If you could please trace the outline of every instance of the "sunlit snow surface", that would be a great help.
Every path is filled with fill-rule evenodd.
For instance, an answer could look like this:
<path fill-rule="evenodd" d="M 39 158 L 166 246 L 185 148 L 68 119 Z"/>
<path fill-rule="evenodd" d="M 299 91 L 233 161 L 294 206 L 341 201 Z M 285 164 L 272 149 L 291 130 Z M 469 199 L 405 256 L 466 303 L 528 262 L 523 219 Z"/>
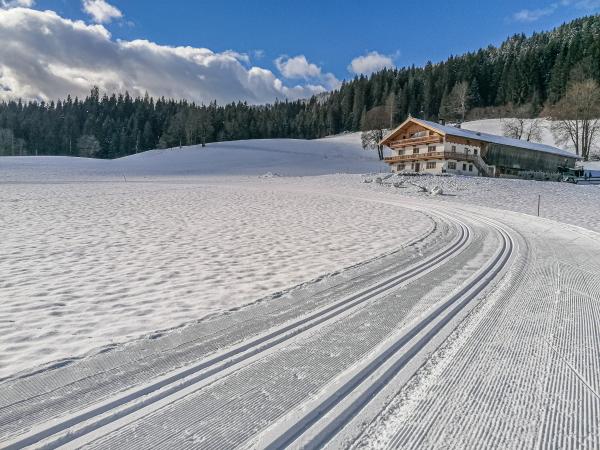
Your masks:
<path fill-rule="evenodd" d="M 334 175 L 318 177 L 294 177 L 339 172 L 362 173 L 385 170 L 373 153 L 360 149 L 358 133 L 315 141 L 269 140 L 211 144 L 205 147 L 153 151 L 113 161 L 55 157 L 0 158 L 0 231 L 3 237 L 0 267 L 0 343 L 0 378 L 40 364 L 67 358 L 236 307 L 396 248 L 427 225 L 420 217 L 382 205 L 337 196 L 358 186 L 369 198 L 383 192 L 428 198 L 411 185 L 401 189 L 363 183 L 360 175 Z M 422 177 L 410 180 L 429 188 L 440 185 L 446 194 L 437 200 L 490 206 L 537 215 L 537 195 L 541 195 L 541 216 L 600 230 L 600 187 L 462 177 Z"/>
<path fill-rule="evenodd" d="M 289 439 L 291 428 L 307 431 L 295 443 L 316 441 L 332 419 L 331 447 L 400 448 L 576 447 L 583 441 L 594 449 L 600 442 L 597 393 L 600 386 L 598 312 L 600 257 L 600 186 L 485 178 L 384 176 L 374 154 L 360 150 L 357 134 L 311 142 L 277 140 L 215 144 L 210 150 L 198 148 L 155 151 L 115 161 L 57 158 L 0 158 L 0 379 L 0 445 L 48 437 L 50 446 L 66 440 L 72 447 L 133 448 L 202 446 L 208 448 L 259 447 Z M 378 360 L 388 367 L 406 358 L 407 365 L 394 370 L 378 392 Z M 82 410 L 111 401 L 109 412 L 77 416 Z M 466 290 L 478 280 L 483 283 L 480 297 L 469 297 Z M 310 419 L 332 400 L 332 410 L 317 421 Z M 361 391 L 368 393 L 366 406 L 354 406 Z M 172 377 L 165 398 L 160 387 L 166 376 Z M 368 375 L 358 386 L 351 383 L 365 370 Z M 410 273 L 407 284 L 395 282 Z"/>

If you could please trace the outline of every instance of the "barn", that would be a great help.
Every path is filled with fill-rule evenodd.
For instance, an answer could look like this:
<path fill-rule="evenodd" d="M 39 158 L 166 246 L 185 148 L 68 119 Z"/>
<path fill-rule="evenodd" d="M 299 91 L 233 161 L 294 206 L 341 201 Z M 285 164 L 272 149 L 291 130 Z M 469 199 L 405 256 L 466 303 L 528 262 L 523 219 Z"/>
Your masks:
<path fill-rule="evenodd" d="M 393 155 L 384 159 L 395 173 L 405 171 L 436 174 L 445 173 L 492 177 L 509 176 L 524 176 L 534 172 L 551 174 L 558 173 L 560 168 L 573 168 L 579 158 L 571 152 L 552 146 L 468 130 L 457 127 L 410 117 L 399 126 L 384 137 L 380 144 L 389 147 Z"/>

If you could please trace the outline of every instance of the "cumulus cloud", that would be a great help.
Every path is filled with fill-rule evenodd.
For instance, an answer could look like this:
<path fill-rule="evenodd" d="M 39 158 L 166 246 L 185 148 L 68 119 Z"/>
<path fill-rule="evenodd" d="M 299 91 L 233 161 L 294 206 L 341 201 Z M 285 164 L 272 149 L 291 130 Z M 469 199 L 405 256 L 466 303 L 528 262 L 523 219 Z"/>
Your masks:
<path fill-rule="evenodd" d="M 309 80 L 318 82 L 330 89 L 334 89 L 340 86 L 340 81 L 331 73 L 323 73 L 321 68 L 314 63 L 310 63 L 304 55 L 299 55 L 294 57 L 290 57 L 283 55 L 274 60 L 275 65 L 283 77 L 287 79 L 302 79 L 306 81 Z"/>
<path fill-rule="evenodd" d="M 115 19 L 120 19 L 123 15 L 119 9 L 103 0 L 83 0 L 83 11 L 90 15 L 93 21 L 97 23 L 108 23 Z"/>
<path fill-rule="evenodd" d="M 348 67 L 349 71 L 357 75 L 361 74 L 366 75 L 376 72 L 385 68 L 391 68 L 395 67 L 392 56 L 379 54 L 376 50 L 365 55 L 354 58 Z"/>
<path fill-rule="evenodd" d="M 283 76 L 291 79 L 297 78 L 309 79 L 307 78 L 319 77 L 321 74 L 321 70 L 317 65 L 308 62 L 308 61 L 304 55 L 300 55 L 295 57 L 289 57 L 281 56 L 275 60 L 276 66 Z"/>
<path fill-rule="evenodd" d="M 249 67 L 247 55 L 233 51 L 217 53 L 205 48 L 163 46 L 146 40 L 123 41 L 114 39 L 106 28 L 99 24 L 93 25 L 60 17 L 56 12 L 17 8 L 0 10 L 0 80 L 0 100 L 15 98 L 46 100 L 64 97 L 68 94 L 82 96 L 87 94 L 92 86 L 97 85 L 103 92 L 123 92 L 127 90 L 133 95 L 142 95 L 147 91 L 154 96 L 185 98 L 199 102 L 217 101 L 221 103 L 240 100 L 255 104 L 286 98 L 292 99 L 305 97 L 327 90 L 321 82 L 288 87 L 269 70 L 258 67 Z"/>
<path fill-rule="evenodd" d="M 0 8 L 9 9 L 7 8 L 22 7 L 29 7 L 27 8 L 34 6 L 35 2 L 34 0 L 0 0 Z"/>

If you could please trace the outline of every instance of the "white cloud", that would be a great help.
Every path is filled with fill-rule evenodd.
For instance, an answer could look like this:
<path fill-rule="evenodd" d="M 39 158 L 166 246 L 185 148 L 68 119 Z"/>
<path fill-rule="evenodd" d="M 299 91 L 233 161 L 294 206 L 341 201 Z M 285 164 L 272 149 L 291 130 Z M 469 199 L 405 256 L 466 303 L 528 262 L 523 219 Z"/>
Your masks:
<path fill-rule="evenodd" d="M 119 19 L 123 17 L 122 13 L 119 9 L 103 0 L 83 0 L 83 11 L 90 15 L 93 21 L 97 23 L 108 23 L 115 19 Z"/>
<path fill-rule="evenodd" d="M 307 79 L 321 76 L 321 70 L 317 65 L 308 62 L 308 61 L 304 55 L 300 55 L 293 57 L 281 56 L 274 61 L 277 68 L 285 78 L 294 79 Z"/>
<path fill-rule="evenodd" d="M 349 71 L 357 75 L 363 74 L 366 75 L 376 72 L 385 68 L 391 68 L 395 67 L 392 56 L 379 54 L 376 50 L 365 55 L 354 58 L 348 67 Z"/>
<path fill-rule="evenodd" d="M 35 2 L 34 0 L 0 0 L 0 8 L 9 9 L 7 8 L 21 7 L 25 7 L 29 8 L 33 6 L 34 6 Z"/>
<path fill-rule="evenodd" d="M 557 4 L 552 4 L 545 8 L 535 9 L 534 10 L 526 9 L 521 10 L 513 14 L 513 20 L 520 22 L 534 22 L 546 16 L 553 14 L 556 10 L 558 6 Z"/>
<path fill-rule="evenodd" d="M 331 73 L 323 73 L 321 68 L 314 63 L 310 63 L 304 55 L 299 55 L 294 57 L 290 57 L 283 55 L 274 60 L 275 65 L 283 77 L 287 79 L 297 79 L 310 80 L 321 83 L 329 89 L 334 89 L 340 86 L 340 81 Z"/>
<path fill-rule="evenodd" d="M 573 6 L 578 9 L 583 10 L 590 13 L 596 10 L 600 9 L 600 0 L 562 0 L 560 5 L 567 6 Z"/>
<path fill-rule="evenodd" d="M 569 8 L 569 7 L 584 11 L 587 13 L 592 13 L 600 8 L 600 0 L 559 0 L 561 1 L 550 3 L 547 7 L 536 9 L 523 9 L 513 14 L 512 19 L 518 22 L 536 22 L 542 18 L 553 14 L 561 8 Z"/>
<path fill-rule="evenodd" d="M 46 100 L 66 97 L 67 94 L 85 96 L 94 84 L 105 92 L 128 91 L 133 95 L 142 95 L 147 91 L 154 96 L 185 98 L 199 102 L 217 101 L 221 103 L 240 100 L 255 104 L 286 98 L 296 99 L 329 90 L 327 75 L 322 76 L 323 82 L 288 87 L 268 69 L 248 66 L 249 56 L 232 51 L 217 53 L 205 48 L 163 46 L 146 40 L 125 41 L 113 40 L 109 31 L 102 25 L 92 25 L 63 18 L 54 12 L 18 8 L 0 10 L 0 73 L 0 100 L 15 98 Z"/>

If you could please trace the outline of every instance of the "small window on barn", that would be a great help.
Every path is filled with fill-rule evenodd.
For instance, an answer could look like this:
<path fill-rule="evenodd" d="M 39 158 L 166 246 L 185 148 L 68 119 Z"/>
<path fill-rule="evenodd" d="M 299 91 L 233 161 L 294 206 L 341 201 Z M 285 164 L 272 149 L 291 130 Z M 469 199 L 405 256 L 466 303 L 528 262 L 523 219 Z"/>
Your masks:
<path fill-rule="evenodd" d="M 469 171 L 472 172 L 473 170 L 473 166 L 471 165 L 469 165 Z"/>
<path fill-rule="evenodd" d="M 403 155 L 405 154 L 405 150 L 403 149 L 402 149 L 398 151 L 398 155 Z"/>
<path fill-rule="evenodd" d="M 419 154 L 419 148 L 414 148 L 413 150 L 413 154 Z"/>
<path fill-rule="evenodd" d="M 448 162 L 447 166 L 449 170 L 450 169 L 455 170 L 456 168 L 456 162 Z"/>
<path fill-rule="evenodd" d="M 428 153 L 432 153 L 436 151 L 436 147 L 434 146 L 429 146 L 428 149 Z"/>
<path fill-rule="evenodd" d="M 474 151 L 473 149 L 474 155 L 478 155 L 478 149 L 474 149 Z"/>
<path fill-rule="evenodd" d="M 467 164 L 462 163 L 464 164 L 463 165 L 462 170 L 465 171 L 467 170 Z"/>
<path fill-rule="evenodd" d="M 456 145 L 452 145 L 451 150 L 453 151 L 451 152 L 456 152 Z"/>
<path fill-rule="evenodd" d="M 405 164 L 401 163 L 402 164 L 398 164 L 397 169 L 398 171 L 405 170 Z"/>
<path fill-rule="evenodd" d="M 434 161 L 429 161 L 428 163 L 427 161 L 426 168 L 429 169 L 434 169 L 436 166 L 436 162 Z"/>

